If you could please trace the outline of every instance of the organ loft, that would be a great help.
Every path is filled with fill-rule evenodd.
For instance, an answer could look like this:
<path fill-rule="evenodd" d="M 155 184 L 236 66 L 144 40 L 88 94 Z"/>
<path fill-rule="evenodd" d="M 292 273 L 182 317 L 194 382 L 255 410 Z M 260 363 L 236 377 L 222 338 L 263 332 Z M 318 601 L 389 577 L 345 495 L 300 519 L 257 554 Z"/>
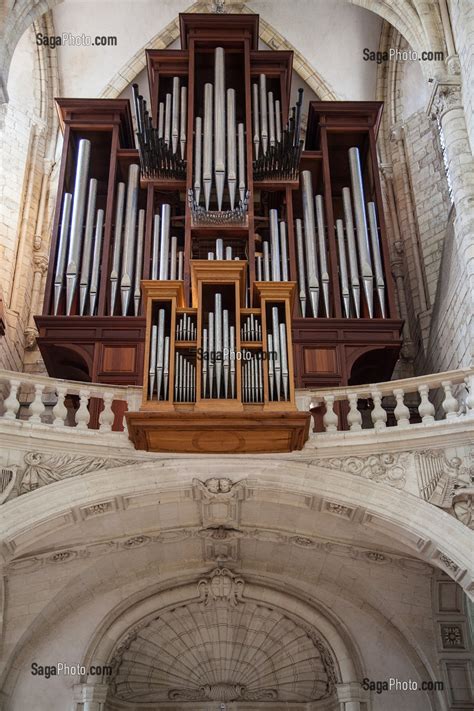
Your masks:
<path fill-rule="evenodd" d="M 296 409 L 298 387 L 352 385 L 390 379 L 402 342 L 390 271 L 375 142 L 383 108 L 381 102 L 305 102 L 302 89 L 291 106 L 292 51 L 258 50 L 258 15 L 186 14 L 180 16 L 181 50 L 147 50 L 149 104 L 135 85 L 132 107 L 128 99 L 57 99 L 64 142 L 43 315 L 36 317 L 41 353 L 51 376 L 93 382 L 143 386 L 143 399 L 137 410 L 126 414 L 130 437 L 137 448 L 155 451 L 208 452 L 279 452 L 302 448 L 308 435 L 309 415 Z M 91 400 L 91 426 L 98 421 L 100 405 Z M 347 410 L 337 414 L 347 425 Z"/>

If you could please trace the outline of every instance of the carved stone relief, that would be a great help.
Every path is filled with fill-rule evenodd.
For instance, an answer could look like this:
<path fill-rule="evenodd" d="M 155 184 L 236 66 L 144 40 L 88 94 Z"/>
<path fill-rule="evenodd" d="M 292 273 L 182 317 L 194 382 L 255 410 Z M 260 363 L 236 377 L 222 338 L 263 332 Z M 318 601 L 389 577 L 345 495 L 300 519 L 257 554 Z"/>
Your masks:
<path fill-rule="evenodd" d="M 23 466 L 19 466 L 4 468 L 0 479 L 0 504 L 10 499 L 30 492 L 38 488 L 67 479 L 100 470 L 105 470 L 135 464 L 141 460 L 79 456 L 66 454 L 60 455 L 53 455 L 35 451 L 29 451 L 23 455 Z"/>
<path fill-rule="evenodd" d="M 400 453 L 374 454 L 366 456 L 355 456 L 343 458 L 338 458 L 334 457 L 328 458 L 312 459 L 311 464 L 325 468 L 332 469 L 366 478 L 375 482 L 387 484 L 398 489 L 404 489 L 406 482 L 406 471 L 410 463 L 411 455 L 408 453 Z"/>
<path fill-rule="evenodd" d="M 139 692 L 140 702 L 157 704 L 166 700 L 188 702 L 209 701 L 216 702 L 251 701 L 308 702 L 329 698 L 334 692 L 338 680 L 335 661 L 325 642 L 314 628 L 284 611 L 245 598 L 245 579 L 224 568 L 216 568 L 197 582 L 196 592 L 199 599 L 190 601 L 176 608 L 167 608 L 134 626 L 118 644 L 112 658 L 114 673 L 111 688 L 114 697 L 123 702 L 135 700 Z M 227 643 L 226 640 L 239 640 L 239 644 Z"/>

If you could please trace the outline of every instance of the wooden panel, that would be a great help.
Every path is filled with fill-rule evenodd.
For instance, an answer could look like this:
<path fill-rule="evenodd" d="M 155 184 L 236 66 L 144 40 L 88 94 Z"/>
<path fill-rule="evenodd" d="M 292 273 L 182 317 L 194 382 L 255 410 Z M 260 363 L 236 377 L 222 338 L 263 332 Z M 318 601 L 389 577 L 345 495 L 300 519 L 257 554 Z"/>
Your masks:
<path fill-rule="evenodd" d="M 103 374 L 115 372 L 125 373 L 126 372 L 134 372 L 136 368 L 136 346 L 103 346 L 102 351 L 102 372 Z"/>
<path fill-rule="evenodd" d="M 309 433 L 310 417 L 309 413 L 295 412 L 266 412 L 235 414 L 223 411 L 214 413 L 156 412 L 131 412 L 126 414 L 129 436 L 137 449 L 158 452 L 201 453 L 254 453 L 289 452 L 303 447 Z"/>
<path fill-rule="evenodd" d="M 334 349 L 320 348 L 304 348 L 304 365 L 306 373 L 337 373 L 337 363 L 336 350 Z"/>

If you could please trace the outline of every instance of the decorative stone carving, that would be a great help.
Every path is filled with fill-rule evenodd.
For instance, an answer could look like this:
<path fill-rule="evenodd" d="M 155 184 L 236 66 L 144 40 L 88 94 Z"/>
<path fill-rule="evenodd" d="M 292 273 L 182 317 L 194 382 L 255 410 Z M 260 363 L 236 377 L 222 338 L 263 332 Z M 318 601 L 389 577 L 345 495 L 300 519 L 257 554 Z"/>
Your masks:
<path fill-rule="evenodd" d="M 461 625 L 455 624 L 441 624 L 440 629 L 443 647 L 447 649 L 464 649 L 463 632 Z"/>
<path fill-rule="evenodd" d="M 459 457 L 447 458 L 443 450 L 429 450 L 416 455 L 420 493 L 422 497 L 430 503 L 450 513 L 467 526 L 474 529 L 474 466 L 470 464 L 464 464 Z"/>
<path fill-rule="evenodd" d="M 159 708 L 167 702 L 197 702 L 264 702 L 295 703 L 303 704 L 328 698 L 334 690 L 337 678 L 334 660 L 326 644 L 314 628 L 280 609 L 271 608 L 263 603 L 245 599 L 239 606 L 214 604 L 205 605 L 196 600 L 160 611 L 135 626 L 120 640 L 113 656 L 114 675 L 111 686 L 111 705 L 115 699 L 120 702 L 135 701 L 139 694 L 140 703 Z M 230 572 L 223 569 L 219 579 L 224 579 Z M 224 641 L 238 639 L 240 644 L 231 644 Z"/>
<path fill-rule="evenodd" d="M 433 119 L 441 120 L 445 113 L 453 109 L 462 107 L 461 90 L 460 84 L 456 79 L 448 83 L 440 83 L 435 87 L 431 104 L 431 114 Z"/>
<path fill-rule="evenodd" d="M 215 530 L 205 530 L 196 527 L 162 530 L 154 534 L 112 539 L 96 543 L 80 545 L 67 550 L 74 551 L 75 556 L 63 556 L 62 562 L 70 562 L 76 558 L 99 557 L 116 551 L 157 544 L 175 543 L 190 538 L 202 538 L 205 544 L 212 544 L 203 551 L 203 559 L 221 564 L 231 561 L 235 562 L 239 561 L 238 546 L 241 539 L 260 540 L 271 543 L 292 545 L 317 551 L 325 555 L 329 554 L 359 560 L 363 563 L 372 562 L 385 562 L 405 570 L 415 571 L 420 575 L 432 575 L 434 570 L 432 566 L 415 558 L 379 552 L 329 539 L 307 537 L 302 535 L 286 534 L 280 531 L 261 528 L 224 529 L 226 537 L 222 539 L 207 538 L 214 534 Z M 54 562 L 51 558 L 51 552 L 43 553 L 11 560 L 6 568 L 9 574 L 37 569 Z"/>
<path fill-rule="evenodd" d="M 244 480 L 233 483 L 229 478 L 210 478 L 203 482 L 196 478 L 192 481 L 193 487 L 193 498 L 200 503 L 200 511 L 203 528 L 223 526 L 227 527 L 238 527 L 240 516 L 240 503 L 244 498 Z"/>
<path fill-rule="evenodd" d="M 245 584 L 244 580 L 240 577 L 238 577 L 226 568 L 216 568 L 208 577 L 201 579 L 198 583 L 198 592 L 202 603 L 206 606 L 213 602 L 225 602 L 231 605 L 236 606 L 243 601 L 243 592 Z"/>
<path fill-rule="evenodd" d="M 52 455 L 34 451 L 26 452 L 23 458 L 24 468 L 18 470 L 15 488 L 19 496 L 46 485 L 91 472 L 103 469 L 109 469 L 137 463 L 137 460 L 125 460 L 111 458 L 78 456 L 66 454 L 62 455 Z"/>
<path fill-rule="evenodd" d="M 324 510 L 329 513 L 343 517 L 349 519 L 353 517 L 355 509 L 336 502 L 327 501 L 329 502 L 325 502 Z"/>
<path fill-rule="evenodd" d="M 17 476 L 17 467 L 11 467 L 5 468 L 1 467 L 0 470 L 0 504 L 6 501 L 9 497 L 15 487 Z"/>
<path fill-rule="evenodd" d="M 93 516 L 101 515 L 113 510 L 112 502 L 108 501 L 99 503 L 86 507 L 82 509 L 85 518 L 95 517 Z"/>
<path fill-rule="evenodd" d="M 311 460 L 311 464 L 325 468 L 332 469 L 362 477 L 369 479 L 378 483 L 384 483 L 399 489 L 404 489 L 406 482 L 406 470 L 409 465 L 410 457 L 408 453 L 388 453 L 384 454 L 374 454 L 363 457 L 361 456 L 355 456 L 344 458 L 333 458 Z"/>

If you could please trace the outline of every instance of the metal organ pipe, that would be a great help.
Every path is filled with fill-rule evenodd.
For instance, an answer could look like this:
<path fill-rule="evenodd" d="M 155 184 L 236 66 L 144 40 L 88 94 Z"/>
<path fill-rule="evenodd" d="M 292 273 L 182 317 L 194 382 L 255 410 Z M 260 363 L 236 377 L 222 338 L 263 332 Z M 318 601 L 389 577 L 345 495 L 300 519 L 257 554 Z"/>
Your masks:
<path fill-rule="evenodd" d="M 275 111 L 273 91 L 268 92 L 268 112 L 269 134 L 269 146 L 275 146 L 276 139 L 275 130 Z"/>
<path fill-rule="evenodd" d="M 371 239 L 372 253 L 374 262 L 376 285 L 378 299 L 381 311 L 382 317 L 386 319 L 385 298 L 385 286 L 380 247 L 377 218 L 375 204 L 374 202 L 368 202 L 367 205 Z"/>
<path fill-rule="evenodd" d="M 222 209 L 223 194 L 224 190 L 226 166 L 225 163 L 225 119 L 226 115 L 225 98 L 225 68 L 224 49 L 218 46 L 215 50 L 214 83 L 215 90 L 214 99 L 214 169 L 216 188 L 218 210 Z"/>
<path fill-rule="evenodd" d="M 352 190 L 354 198 L 354 207 L 357 231 L 356 232 L 361 274 L 370 318 L 373 318 L 373 277 L 369 246 L 365 206 L 363 183 L 360 162 L 359 151 L 357 147 L 351 147 L 349 150 L 349 162 L 350 166 Z"/>
<path fill-rule="evenodd" d="M 319 293 L 319 286 L 318 269 L 316 251 L 316 241 L 314 207 L 313 197 L 312 178 L 310 171 L 305 170 L 301 172 L 302 182 L 303 214 L 304 222 L 306 259 L 307 271 L 307 280 L 312 312 L 314 317 L 318 317 Z"/>
<path fill-rule="evenodd" d="M 160 256 L 159 271 L 159 280 L 168 280 L 169 254 L 169 242 L 170 220 L 170 215 L 171 209 L 170 205 L 166 203 L 162 205 L 161 218 Z"/>
<path fill-rule="evenodd" d="M 197 205 L 199 205 L 201 188 L 202 155 L 202 121 L 201 117 L 196 117 L 195 122 L 195 154 L 194 177 L 194 198 Z"/>
<path fill-rule="evenodd" d="M 187 89 L 184 85 L 181 88 L 180 113 L 180 141 L 181 157 L 184 161 L 186 157 L 186 134 L 187 126 L 186 128 L 187 114 Z"/>
<path fill-rule="evenodd" d="M 319 253 L 321 272 L 321 281 L 323 293 L 323 297 L 326 315 L 328 318 L 330 315 L 329 290 L 329 272 L 327 260 L 325 229 L 324 218 L 323 197 L 320 195 L 316 195 L 315 200 L 318 240 Z"/>
<path fill-rule="evenodd" d="M 172 100 L 172 108 L 171 131 L 172 149 L 173 153 L 177 152 L 179 137 L 179 119 L 180 97 L 180 81 L 179 77 L 173 77 Z"/>
<path fill-rule="evenodd" d="M 151 278 L 154 280 L 158 279 L 159 269 L 160 240 L 160 215 L 155 213 L 153 223 L 153 230 L 152 253 L 152 261 Z"/>
<path fill-rule="evenodd" d="M 278 217 L 278 211 L 274 209 L 269 210 L 270 225 L 271 247 L 271 261 L 272 281 L 280 281 L 281 274 L 280 273 L 280 257 L 279 240 Z"/>
<path fill-rule="evenodd" d="M 171 240 L 170 265 L 170 273 L 169 277 L 171 281 L 176 279 L 177 257 L 177 237 L 172 235 Z"/>
<path fill-rule="evenodd" d="M 344 227 L 342 219 L 336 219 L 336 230 L 339 264 L 339 269 L 341 285 L 341 293 L 344 307 L 345 317 L 350 318 L 350 298 L 349 283 L 344 236 Z"/>
<path fill-rule="evenodd" d="M 281 110 L 281 104 L 280 100 L 276 99 L 275 102 L 275 119 L 276 141 L 280 143 L 282 136 Z M 258 158 L 258 156 L 255 157 Z"/>
<path fill-rule="evenodd" d="M 259 77 L 260 105 L 260 114 L 261 134 L 262 150 L 264 154 L 267 152 L 268 144 L 268 125 L 267 102 L 266 79 L 265 74 L 261 73 Z"/>
<path fill-rule="evenodd" d="M 90 267 L 92 248 L 93 233 L 95 213 L 95 209 L 97 189 L 97 180 L 93 178 L 89 182 L 89 188 L 86 218 L 82 256 L 80 283 L 80 315 L 84 314 L 85 307 L 88 294 L 90 274 Z"/>
<path fill-rule="evenodd" d="M 121 282 L 122 310 L 122 315 L 127 316 L 132 282 L 133 268 L 133 258 L 135 243 L 135 231 L 138 202 L 139 178 L 139 166 L 136 164 L 131 164 L 129 168 L 127 191 L 127 198 L 125 216 L 123 255 Z"/>
<path fill-rule="evenodd" d="M 240 200 L 243 202 L 245 198 L 246 190 L 245 161 L 245 143 L 244 124 L 239 122 L 238 127 L 238 165 L 239 187 L 239 192 Z"/>
<path fill-rule="evenodd" d="M 141 290 L 140 285 L 142 276 L 143 256 L 144 241 L 145 221 L 145 209 L 140 209 L 138 213 L 138 221 L 137 238 L 135 260 L 134 289 L 134 313 L 137 317 L 139 313 L 141 294 Z"/>
<path fill-rule="evenodd" d="M 286 228 L 286 224 L 284 221 L 280 221 L 279 225 L 280 229 L 280 243 L 281 265 L 281 281 L 289 281 L 288 264 L 287 237 Z"/>
<path fill-rule="evenodd" d="M 203 180 L 205 203 L 206 210 L 209 210 L 210 198 L 212 183 L 212 143 L 213 121 L 212 101 L 213 93 L 213 87 L 211 83 L 206 83 L 204 89 L 205 89 L 204 98 L 204 129 L 203 152 Z"/>
<path fill-rule="evenodd" d="M 230 87 L 227 91 L 227 178 L 230 206 L 231 210 L 234 210 L 237 178 L 237 157 L 236 134 L 236 117 L 235 94 L 235 90 Z"/>
<path fill-rule="evenodd" d="M 165 99 L 164 127 L 164 140 L 166 145 L 169 146 L 171 142 L 171 119 L 172 99 L 172 95 L 169 93 L 167 93 Z"/>
<path fill-rule="evenodd" d="M 81 250 L 82 232 L 83 227 L 87 180 L 88 176 L 90 159 L 91 142 L 86 139 L 81 139 L 79 143 L 75 179 L 72 206 L 68 256 L 67 260 L 66 277 L 66 314 L 70 315 L 78 277 L 79 262 Z"/>
<path fill-rule="evenodd" d="M 360 316 L 360 287 L 358 267 L 357 252 L 354 230 L 352 212 L 352 208 L 350 190 L 348 187 L 344 187 L 342 191 L 344 216 L 348 246 L 349 262 L 351 288 L 356 316 L 358 319 Z"/>
<path fill-rule="evenodd" d="M 72 193 L 64 193 L 61 220 L 61 224 L 56 262 L 54 282 L 54 315 L 57 315 L 62 289 L 63 282 L 66 263 L 66 258 L 68 243 L 70 218 L 72 202 Z"/>
<path fill-rule="evenodd" d="M 94 315 L 96 310 L 96 303 L 99 287 L 100 257 L 101 259 L 104 214 L 104 210 L 98 208 L 97 213 L 92 264 L 92 269 L 90 289 L 90 315 Z"/>
<path fill-rule="evenodd" d="M 255 159 L 258 159 L 259 155 L 260 138 L 259 117 L 259 89 L 258 84 L 254 83 L 252 86 L 253 96 L 253 139 L 255 155 Z"/>
<path fill-rule="evenodd" d="M 117 200 L 115 218 L 114 243 L 113 251 L 112 266 L 110 277 L 111 286 L 110 315 L 114 314 L 120 270 L 120 264 L 122 249 L 123 216 L 125 196 L 125 183 L 119 182 L 117 192 Z"/>
<path fill-rule="evenodd" d="M 297 247 L 298 269 L 298 275 L 299 295 L 302 318 L 306 316 L 306 286 L 304 257 L 303 236 L 302 224 L 301 219 L 296 219 L 296 226 Z"/>
<path fill-rule="evenodd" d="M 163 139 L 164 135 L 164 120 L 165 106 L 163 102 L 159 102 L 158 119 L 158 138 L 159 138 Z"/>

